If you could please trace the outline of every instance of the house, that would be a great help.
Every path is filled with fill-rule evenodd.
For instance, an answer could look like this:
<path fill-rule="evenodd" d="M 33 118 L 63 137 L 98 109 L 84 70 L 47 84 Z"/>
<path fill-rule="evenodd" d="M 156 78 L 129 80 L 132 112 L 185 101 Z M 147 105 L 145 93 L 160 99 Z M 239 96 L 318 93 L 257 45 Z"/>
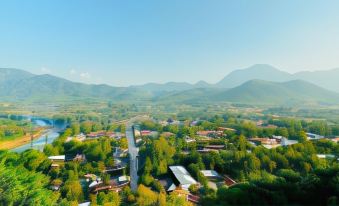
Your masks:
<path fill-rule="evenodd" d="M 105 136 L 106 136 L 106 132 L 104 131 L 100 131 L 96 132 L 92 132 L 88 134 L 87 133 L 87 138 L 99 138 Z"/>
<path fill-rule="evenodd" d="M 78 206 L 90 206 L 92 204 L 89 202 L 86 202 L 78 204 Z"/>
<path fill-rule="evenodd" d="M 153 131 L 147 130 L 143 130 L 139 133 L 141 133 L 141 136 L 150 136 L 152 132 Z"/>
<path fill-rule="evenodd" d="M 201 170 L 202 175 L 206 177 L 208 180 L 208 186 L 213 189 L 216 190 L 220 187 L 225 185 L 225 179 L 215 171 L 213 170 Z"/>
<path fill-rule="evenodd" d="M 276 141 L 280 141 L 283 140 L 281 139 L 285 137 L 281 136 L 272 135 L 272 138 L 278 140 Z"/>
<path fill-rule="evenodd" d="M 250 138 L 249 141 L 255 143 L 257 145 L 277 145 L 278 143 L 276 139 L 264 138 Z"/>
<path fill-rule="evenodd" d="M 233 179 L 226 175 L 222 176 L 224 177 L 224 181 L 227 186 L 229 187 L 234 185 L 237 184 L 236 181 L 233 180 Z"/>
<path fill-rule="evenodd" d="M 95 193 L 96 194 L 100 192 L 101 191 L 114 191 L 118 192 L 122 190 L 122 188 L 128 185 L 130 181 L 130 180 L 129 176 L 120 176 L 120 177 L 113 179 L 110 180 L 108 184 L 105 185 L 100 179 L 97 180 L 92 182 L 89 186 L 89 189 L 91 193 Z"/>
<path fill-rule="evenodd" d="M 193 121 L 190 123 L 191 128 L 193 126 L 195 126 L 200 122 L 197 120 Z"/>
<path fill-rule="evenodd" d="M 74 136 L 67 137 L 66 141 L 64 142 L 69 142 L 73 140 L 77 141 L 81 141 L 81 142 L 85 140 L 86 139 L 86 135 L 85 135 L 82 133 L 80 133 L 80 134 L 73 137 Z"/>
<path fill-rule="evenodd" d="M 280 142 L 281 146 L 286 146 L 296 144 L 299 142 L 296 140 L 288 140 L 287 138 L 283 137 L 282 136 L 281 143 Z"/>
<path fill-rule="evenodd" d="M 317 154 L 317 157 L 321 159 L 331 159 L 335 158 L 335 155 L 331 154 Z"/>
<path fill-rule="evenodd" d="M 60 165 L 58 164 L 63 164 L 65 161 L 65 155 L 59 155 L 57 156 L 49 156 L 48 159 L 52 161 L 53 165 L 52 163 L 52 167 L 57 167 Z"/>
<path fill-rule="evenodd" d="M 216 171 L 212 170 L 202 170 L 200 171 L 203 175 L 204 176 L 209 179 L 219 179 L 221 177 Z"/>
<path fill-rule="evenodd" d="M 225 145 L 207 145 L 203 147 L 206 149 L 215 150 L 221 150 L 225 149 Z"/>
<path fill-rule="evenodd" d="M 196 142 L 196 140 L 188 136 L 185 137 L 185 142 L 188 143 Z"/>
<path fill-rule="evenodd" d="M 161 136 L 163 136 L 167 138 L 173 136 L 175 136 L 175 134 L 170 132 L 163 132 L 162 131 Z"/>
<path fill-rule="evenodd" d="M 263 120 L 260 120 L 256 122 L 256 126 L 262 126 L 264 124 Z"/>
<path fill-rule="evenodd" d="M 172 192 L 176 194 L 180 197 L 185 197 L 186 200 L 195 204 L 198 204 L 200 200 L 200 197 L 195 195 L 191 194 L 189 191 L 178 188 Z"/>
<path fill-rule="evenodd" d="M 169 123 L 166 121 L 159 121 L 159 124 L 162 126 L 167 126 Z"/>
<path fill-rule="evenodd" d="M 97 186 L 98 185 L 102 184 L 103 183 L 99 177 L 98 179 L 97 179 L 93 181 L 89 184 L 89 188 L 93 188 Z"/>
<path fill-rule="evenodd" d="M 90 180 L 95 181 L 97 178 L 98 177 L 94 174 L 85 174 L 84 176 L 89 183 Z"/>
<path fill-rule="evenodd" d="M 308 141 L 309 140 L 317 140 L 325 138 L 323 137 L 325 136 L 317 135 L 319 134 L 310 133 L 306 133 Z"/>
<path fill-rule="evenodd" d="M 334 142 L 337 143 L 338 143 L 339 139 L 339 137 L 337 137 L 330 140 Z"/>
<path fill-rule="evenodd" d="M 86 161 L 86 158 L 84 154 L 76 154 L 75 156 L 71 154 L 66 154 L 65 157 L 65 161 L 69 162 L 68 161 L 84 162 Z"/>
<path fill-rule="evenodd" d="M 223 131 L 224 132 L 225 131 L 236 132 L 236 130 L 232 128 L 222 127 L 218 127 L 217 130 L 219 131 Z"/>
<path fill-rule="evenodd" d="M 188 191 L 188 189 L 191 185 L 198 184 L 198 183 L 189 173 L 183 166 L 170 166 L 169 168 L 174 179 L 174 183 L 178 186 L 177 187 L 179 186 L 184 190 Z"/>
<path fill-rule="evenodd" d="M 197 134 L 198 136 L 205 137 L 222 137 L 223 135 L 223 131 L 216 131 L 212 130 L 214 131 L 198 131 Z"/>
<path fill-rule="evenodd" d="M 123 176 L 118 177 L 118 185 L 120 185 L 120 186 L 128 184 L 130 180 L 130 177 L 125 175 Z"/>

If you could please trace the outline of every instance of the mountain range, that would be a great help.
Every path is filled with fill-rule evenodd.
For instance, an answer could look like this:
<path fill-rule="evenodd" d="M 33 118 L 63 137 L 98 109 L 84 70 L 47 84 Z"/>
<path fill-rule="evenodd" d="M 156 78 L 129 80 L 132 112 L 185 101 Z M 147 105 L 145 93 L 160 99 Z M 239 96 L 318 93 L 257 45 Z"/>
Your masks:
<path fill-rule="evenodd" d="M 195 89 L 173 93 L 173 94 L 162 96 L 157 101 L 171 102 L 192 103 L 200 102 L 198 103 L 211 102 L 227 102 L 251 104 L 275 104 L 279 105 L 306 104 L 335 104 L 339 103 L 339 94 L 322 88 L 308 82 L 301 80 L 293 80 L 285 82 L 274 82 L 262 80 L 250 80 L 241 85 L 230 89 L 212 88 Z"/>
<path fill-rule="evenodd" d="M 105 84 L 99 85 L 92 85 L 80 83 L 76 83 L 68 80 L 47 74 L 39 75 L 35 75 L 22 70 L 14 69 L 0 68 L 0 99 L 8 101 L 12 100 L 17 101 L 31 99 L 36 99 L 53 100 L 67 98 L 71 97 L 76 98 L 104 98 L 122 101 L 145 99 L 153 97 L 151 93 L 137 88 L 117 87 L 113 87 Z"/>
<path fill-rule="evenodd" d="M 208 84 L 207 82 L 201 81 L 195 84 L 183 83 L 179 83 L 173 82 L 162 84 L 158 84 L 154 83 L 137 86 L 136 87 L 144 89 L 148 91 L 154 92 L 169 91 L 183 91 L 188 89 L 201 88 L 209 88 L 213 87 L 226 88 L 233 88 L 242 84 L 250 80 L 256 79 L 277 82 L 284 82 L 294 80 L 303 80 L 317 85 L 326 89 L 334 91 L 339 93 L 339 68 L 330 70 L 310 72 L 310 71 L 299 72 L 294 74 L 282 71 L 272 66 L 265 64 L 257 64 L 247 68 L 235 70 L 227 75 L 221 80 L 214 84 Z"/>
<path fill-rule="evenodd" d="M 0 100 L 5 101 L 23 101 L 27 100 L 46 101 L 51 101 L 60 99 L 81 98 L 94 98 L 115 101 L 142 101 L 165 102 L 188 103 L 202 102 L 206 103 L 213 102 L 231 102 L 253 104 L 292 104 L 296 103 L 339 104 L 339 94 L 335 92 L 339 90 L 339 81 L 336 81 L 336 77 L 339 77 L 339 69 L 315 72 L 300 72 L 295 74 L 291 74 L 279 70 L 269 65 L 258 64 L 248 68 L 233 71 L 216 84 L 209 84 L 201 80 L 195 84 L 171 82 L 164 84 L 151 83 L 139 86 L 121 87 L 115 87 L 103 84 L 99 85 L 92 85 L 74 82 L 48 74 L 40 75 L 35 75 L 23 70 L 15 69 L 0 68 Z"/>

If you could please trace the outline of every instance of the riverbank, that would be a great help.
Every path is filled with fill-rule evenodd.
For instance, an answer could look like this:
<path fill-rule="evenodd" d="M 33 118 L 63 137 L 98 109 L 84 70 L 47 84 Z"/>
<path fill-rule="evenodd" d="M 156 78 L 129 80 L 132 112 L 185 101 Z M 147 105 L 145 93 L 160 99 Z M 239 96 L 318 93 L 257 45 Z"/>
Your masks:
<path fill-rule="evenodd" d="M 29 133 L 24 136 L 19 138 L 14 139 L 16 140 L 0 141 L 0 150 L 7 150 L 16 148 L 26 144 L 30 143 L 31 139 L 31 134 Z M 48 129 L 41 128 L 36 132 L 33 135 L 33 139 L 37 139 L 38 138 L 48 131 Z"/>

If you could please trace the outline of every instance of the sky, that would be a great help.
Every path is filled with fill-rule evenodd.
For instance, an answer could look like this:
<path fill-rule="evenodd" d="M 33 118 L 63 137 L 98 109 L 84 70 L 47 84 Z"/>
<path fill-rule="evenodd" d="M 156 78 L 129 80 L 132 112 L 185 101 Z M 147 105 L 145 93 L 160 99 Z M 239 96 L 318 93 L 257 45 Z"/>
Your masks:
<path fill-rule="evenodd" d="M 264 63 L 292 73 L 305 70 L 325 70 L 339 67 L 339 1 L 289 0 L 274 1 L 266 0 L 236 0 L 232 1 L 224 0 L 187 0 L 155 1 L 145 0 L 97 0 L 60 0 L 56 1 L 40 0 L 25 1 L 13 0 L 5 0 L 0 2 L 0 67 L 22 69 L 37 74 L 47 73 L 76 81 L 88 83 L 104 83 L 117 86 L 137 85 L 152 82 L 162 83 L 171 81 L 195 83 L 201 79 L 214 84 L 233 70 L 245 68 L 257 63 Z"/>

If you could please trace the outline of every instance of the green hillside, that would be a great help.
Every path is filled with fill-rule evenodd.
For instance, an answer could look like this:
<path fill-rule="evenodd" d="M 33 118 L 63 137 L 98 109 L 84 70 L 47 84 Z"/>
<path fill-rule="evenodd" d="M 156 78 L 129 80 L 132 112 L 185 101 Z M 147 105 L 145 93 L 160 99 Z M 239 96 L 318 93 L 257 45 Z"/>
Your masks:
<path fill-rule="evenodd" d="M 162 101 L 173 101 L 185 103 L 204 102 L 230 102 L 252 104 L 300 104 L 304 103 L 323 104 L 339 104 L 339 94 L 327 90 L 307 82 L 300 80 L 296 80 L 280 83 L 272 82 L 261 80 L 251 80 L 237 87 L 230 89 L 196 89 L 177 93 L 162 97 Z"/>
<path fill-rule="evenodd" d="M 114 100 L 119 101 L 142 100 L 151 98 L 151 94 L 142 90 L 137 88 L 115 87 L 104 85 L 92 85 L 80 83 L 77 83 L 60 78 L 50 75 L 34 75 L 21 70 L 3 69 L 0 72 L 0 99 L 8 101 L 35 100 L 53 101 L 58 99 L 73 98 L 94 98 Z"/>

